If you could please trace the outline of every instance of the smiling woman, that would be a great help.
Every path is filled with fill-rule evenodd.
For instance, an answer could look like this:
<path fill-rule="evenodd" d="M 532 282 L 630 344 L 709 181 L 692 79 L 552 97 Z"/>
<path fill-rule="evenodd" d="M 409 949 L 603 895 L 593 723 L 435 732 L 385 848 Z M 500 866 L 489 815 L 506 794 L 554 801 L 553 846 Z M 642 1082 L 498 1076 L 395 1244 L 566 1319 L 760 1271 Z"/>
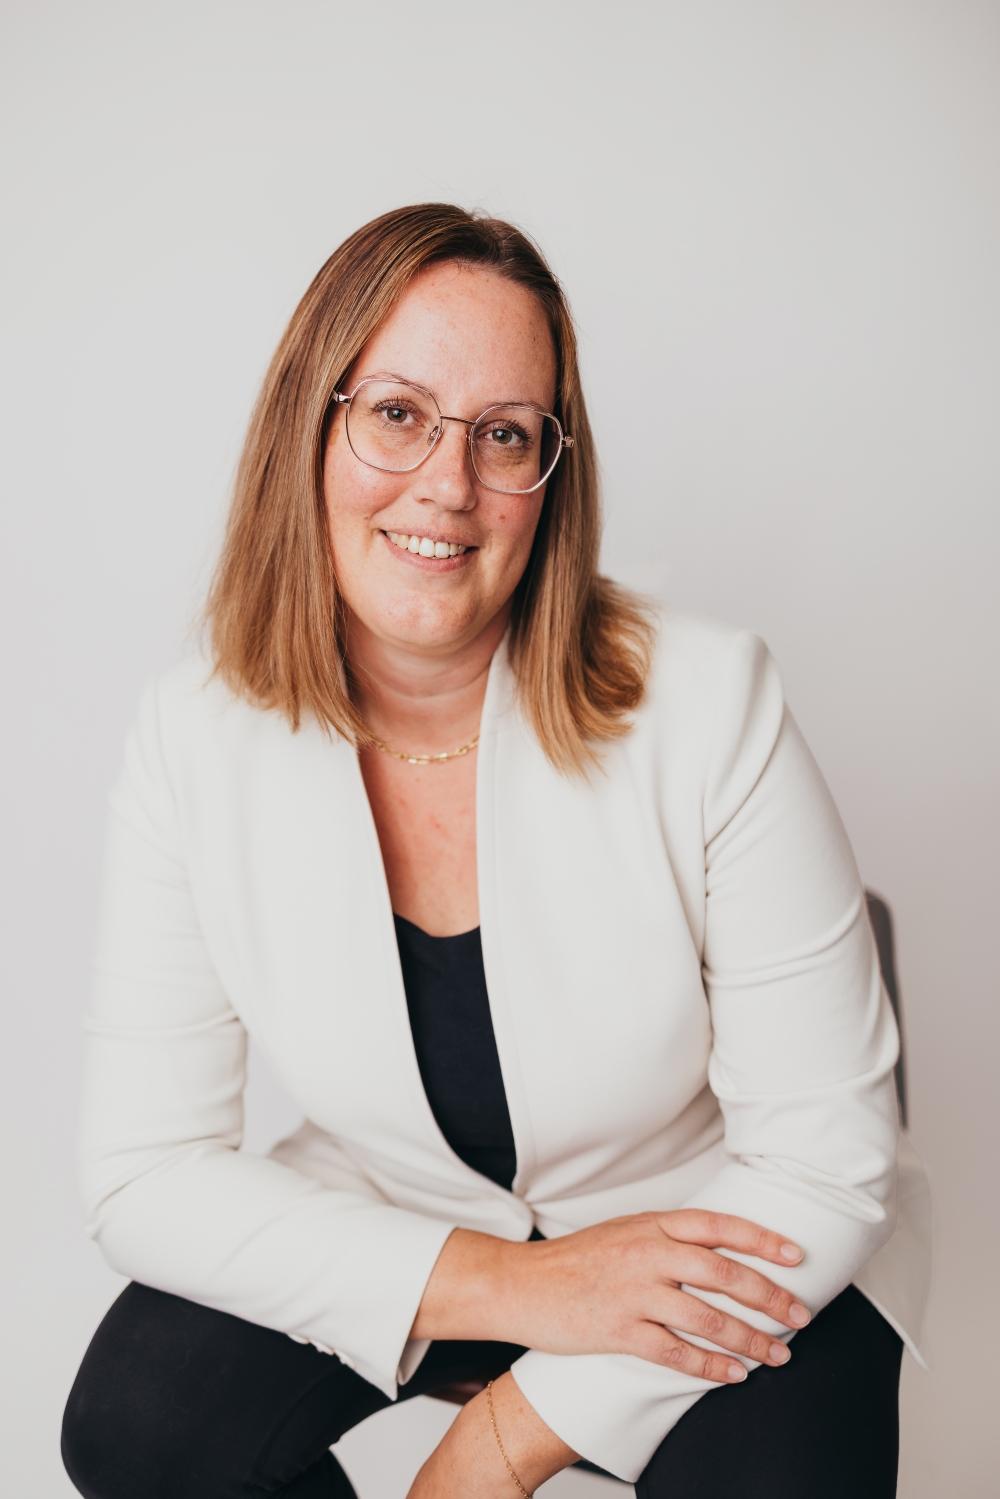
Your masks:
<path fill-rule="evenodd" d="M 573 320 L 561 290 L 535 244 L 515 226 L 445 204 L 422 204 L 391 211 L 354 232 L 329 258 L 306 291 L 276 351 L 253 414 L 237 478 L 227 538 L 206 606 L 215 669 L 233 690 L 284 713 L 294 729 L 304 708 L 361 747 L 391 733 L 426 750 L 450 742 L 478 720 L 487 662 L 509 625 L 521 703 L 552 766 L 579 775 L 600 764 L 599 744 L 628 733 L 628 714 L 641 701 L 654 641 L 651 602 L 597 572 L 601 522 L 596 459 L 579 376 Z M 449 561 L 441 560 L 437 543 L 449 544 Z"/>
<path fill-rule="evenodd" d="M 358 693 L 368 724 L 379 723 L 387 737 L 450 740 L 475 725 L 482 704 L 482 667 L 506 629 L 516 588 L 525 572 L 545 500 L 545 474 L 538 474 L 546 411 L 556 403 L 557 358 L 545 311 L 531 291 L 489 267 L 443 261 L 422 269 L 354 360 L 342 383 L 354 391 L 330 424 L 325 456 L 324 489 L 334 569 L 350 618 L 346 648 L 357 681 L 382 682 L 382 689 Z M 381 367 L 418 370 L 424 392 L 366 376 L 358 372 Z M 514 407 L 496 404 L 508 389 L 532 390 L 534 403 L 515 426 Z M 432 387 L 450 412 L 468 409 L 469 417 L 441 418 Z M 467 548 L 455 557 L 433 555 L 439 542 Z M 384 539 L 389 531 L 409 538 L 405 549 Z M 516 493 L 491 487 L 509 475 Z M 560 450 L 545 452 L 548 472 Z"/>
<path fill-rule="evenodd" d="M 901 1046 L 852 849 L 828 788 L 787 703 L 776 658 L 753 631 L 634 593 L 600 573 L 597 470 L 566 299 L 536 246 L 514 226 L 446 204 L 416 204 L 380 216 L 338 247 L 304 294 L 274 357 L 249 425 L 223 550 L 204 612 L 210 638 L 143 685 L 111 792 L 93 990 L 88 1012 L 78 1169 L 88 1232 L 128 1284 L 96 1330 L 68 1397 L 61 1436 L 66 1471 L 89 1499 L 133 1499 L 154 1481 L 164 1499 L 251 1493 L 310 1499 L 354 1493 L 330 1448 L 346 1430 L 394 1401 L 490 1375 L 417 1474 L 409 1499 L 526 1493 L 580 1456 L 655 1498 L 736 1491 L 776 1499 L 895 1492 L 899 1364 L 904 1342 L 916 1359 L 930 1278 L 926 1172 L 901 1129 L 894 1070 Z M 241 1149 L 247 1046 L 251 1033 L 303 1111 L 303 1125 L 261 1157 Z"/>

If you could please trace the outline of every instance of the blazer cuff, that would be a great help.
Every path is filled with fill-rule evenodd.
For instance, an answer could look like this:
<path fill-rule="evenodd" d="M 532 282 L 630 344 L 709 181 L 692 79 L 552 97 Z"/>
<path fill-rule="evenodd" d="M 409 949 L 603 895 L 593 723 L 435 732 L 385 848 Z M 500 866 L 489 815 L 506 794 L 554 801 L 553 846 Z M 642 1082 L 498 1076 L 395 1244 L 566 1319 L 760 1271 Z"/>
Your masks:
<path fill-rule="evenodd" d="M 670 1430 L 701 1396 L 723 1385 L 631 1354 L 607 1353 L 568 1355 L 530 1349 L 511 1364 L 509 1372 L 541 1419 L 578 1454 L 627 1482 L 635 1483 Z M 786 1184 L 767 1170 L 731 1160 L 678 1207 L 702 1207 L 739 1215 L 777 1229 L 802 1246 L 805 1255 L 798 1265 L 788 1266 L 730 1249 L 717 1251 L 756 1269 L 803 1300 L 814 1316 L 843 1289 L 893 1232 L 894 1212 L 871 1205 L 871 1217 L 856 1217 Z M 791 1342 L 797 1330 L 722 1293 L 682 1283 L 680 1288 L 782 1341 Z M 684 1330 L 671 1329 L 693 1345 L 732 1356 L 750 1370 L 750 1379 L 760 1362 Z"/>

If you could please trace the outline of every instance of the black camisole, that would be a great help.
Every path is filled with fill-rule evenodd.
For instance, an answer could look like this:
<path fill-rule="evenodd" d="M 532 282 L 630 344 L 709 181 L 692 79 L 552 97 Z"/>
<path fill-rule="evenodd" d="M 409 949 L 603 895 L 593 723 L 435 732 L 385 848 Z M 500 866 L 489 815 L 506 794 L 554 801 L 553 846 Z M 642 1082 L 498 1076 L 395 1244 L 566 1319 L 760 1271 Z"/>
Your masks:
<path fill-rule="evenodd" d="M 490 1012 L 478 926 L 464 933 L 434 936 L 399 914 L 393 913 L 415 1049 L 428 1101 L 445 1138 L 459 1157 L 476 1170 L 509 1190 L 516 1171 L 515 1147 Z"/>

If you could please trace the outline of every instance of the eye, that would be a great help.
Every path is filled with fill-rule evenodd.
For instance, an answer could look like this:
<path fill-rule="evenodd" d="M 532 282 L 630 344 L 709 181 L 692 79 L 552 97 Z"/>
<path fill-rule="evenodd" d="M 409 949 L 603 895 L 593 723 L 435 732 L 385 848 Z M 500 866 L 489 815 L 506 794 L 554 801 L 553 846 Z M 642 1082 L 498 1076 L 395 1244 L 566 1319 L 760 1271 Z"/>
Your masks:
<path fill-rule="evenodd" d="M 491 445 L 510 450 L 528 444 L 531 436 L 521 424 L 511 419 L 506 419 L 499 421 L 491 421 L 482 430 L 481 436 L 489 436 Z"/>
<path fill-rule="evenodd" d="M 388 424 L 400 426 L 403 422 L 394 418 L 397 414 L 404 417 L 411 408 L 407 402 L 391 399 L 383 399 L 375 404 L 372 409 L 373 413 L 388 415 L 390 413 L 395 414 Z"/>

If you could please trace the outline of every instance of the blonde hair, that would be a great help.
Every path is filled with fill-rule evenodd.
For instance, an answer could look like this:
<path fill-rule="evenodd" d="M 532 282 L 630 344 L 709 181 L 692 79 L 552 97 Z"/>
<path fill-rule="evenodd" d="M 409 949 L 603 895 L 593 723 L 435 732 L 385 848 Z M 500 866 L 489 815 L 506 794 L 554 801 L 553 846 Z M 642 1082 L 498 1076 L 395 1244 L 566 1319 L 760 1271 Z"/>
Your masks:
<path fill-rule="evenodd" d="M 252 411 L 237 470 L 224 540 L 197 624 L 210 630 L 212 669 L 236 694 L 284 713 L 296 732 L 304 709 L 358 747 L 372 742 L 350 694 L 344 647 L 346 615 L 329 544 L 323 488 L 323 460 L 329 426 L 337 407 L 329 398 L 365 344 L 421 269 L 444 260 L 486 267 L 533 291 L 547 315 L 557 357 L 556 415 L 575 441 L 549 478 L 529 560 L 511 599 L 509 645 L 518 701 L 550 762 L 563 773 L 584 775 L 600 761 L 597 744 L 625 735 L 632 726 L 623 716 L 642 700 L 656 631 L 656 601 L 597 573 L 601 523 L 598 466 L 580 381 L 573 321 L 560 285 L 529 235 L 508 222 L 446 203 L 424 203 L 396 208 L 370 221 L 347 238 L 324 263 L 301 298 L 278 344 Z"/>

